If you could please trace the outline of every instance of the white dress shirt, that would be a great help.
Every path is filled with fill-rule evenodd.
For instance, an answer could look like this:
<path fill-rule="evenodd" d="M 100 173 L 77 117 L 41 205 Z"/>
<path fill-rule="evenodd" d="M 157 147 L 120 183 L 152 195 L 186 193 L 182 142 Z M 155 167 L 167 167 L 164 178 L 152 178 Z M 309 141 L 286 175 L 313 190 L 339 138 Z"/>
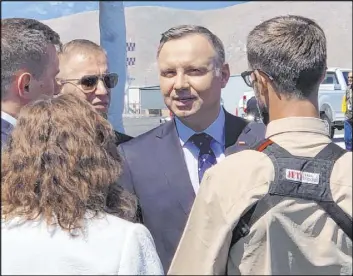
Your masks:
<path fill-rule="evenodd" d="M 164 275 L 163 269 L 155 248 L 153 239 L 148 229 L 141 224 L 133 223 L 108 214 L 104 217 L 86 220 L 87 229 L 85 235 L 73 238 L 65 231 L 58 227 L 54 228 L 49 227 L 43 220 L 35 221 L 29 221 L 19 225 L 17 218 L 6 223 L 2 221 L 1 226 L 2 241 L 1 246 L 1 272 L 5 275 L 52 275 L 56 274 L 61 275 L 148 275 Z"/>
<path fill-rule="evenodd" d="M 9 123 L 14 126 L 16 125 L 17 119 L 7 113 L 3 111 L 1 111 L 1 118 L 8 122 Z"/>
<path fill-rule="evenodd" d="M 176 117 L 175 119 L 177 131 L 179 136 L 180 143 L 182 147 L 186 163 L 195 194 L 197 194 L 199 187 L 198 162 L 199 148 L 188 140 L 192 136 L 197 133 L 185 125 Z M 211 148 L 216 156 L 217 163 L 224 159 L 225 143 L 225 136 L 224 132 L 225 120 L 225 114 L 223 108 L 220 108 L 219 114 L 216 120 L 205 130 L 203 132 L 211 136 L 213 140 L 211 144 Z"/>

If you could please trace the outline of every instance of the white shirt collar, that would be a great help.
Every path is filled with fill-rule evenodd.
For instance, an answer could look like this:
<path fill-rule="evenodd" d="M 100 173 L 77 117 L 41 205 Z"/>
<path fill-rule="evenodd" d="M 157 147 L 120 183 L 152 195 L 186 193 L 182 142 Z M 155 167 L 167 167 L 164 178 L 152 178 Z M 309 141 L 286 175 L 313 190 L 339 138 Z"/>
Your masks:
<path fill-rule="evenodd" d="M 224 136 L 225 114 L 222 106 L 218 115 L 218 116 L 214 122 L 205 130 L 203 132 L 209 135 L 221 145 L 224 146 L 225 142 Z M 196 132 L 185 125 L 176 117 L 175 116 L 175 121 L 178 134 L 183 146 L 184 146 L 191 136 L 197 133 L 198 132 Z"/>
<path fill-rule="evenodd" d="M 9 123 L 14 126 L 16 125 L 17 119 L 7 113 L 3 111 L 1 111 L 1 118 L 8 122 Z"/>

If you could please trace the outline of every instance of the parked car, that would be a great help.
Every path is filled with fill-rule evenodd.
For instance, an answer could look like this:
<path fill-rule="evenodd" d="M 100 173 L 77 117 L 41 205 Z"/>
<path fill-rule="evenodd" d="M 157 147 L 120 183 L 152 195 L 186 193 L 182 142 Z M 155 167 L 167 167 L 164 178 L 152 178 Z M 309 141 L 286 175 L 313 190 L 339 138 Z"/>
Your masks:
<path fill-rule="evenodd" d="M 160 124 L 162 124 L 172 120 L 173 116 L 173 114 L 174 113 L 170 112 L 169 116 L 164 117 L 160 118 Z"/>
<path fill-rule="evenodd" d="M 238 114 L 235 115 L 237 115 L 244 118 L 247 116 L 247 103 L 253 96 L 254 98 L 254 91 L 252 90 L 245 92 L 244 93 L 242 97 L 239 101 L 238 106 Z"/>
<path fill-rule="evenodd" d="M 347 78 L 348 72 L 352 71 L 352 69 L 336 68 L 328 68 L 324 79 L 319 89 L 319 103 L 320 117 L 326 122 L 330 132 L 330 136 L 333 137 L 336 129 L 340 130 L 343 129 L 344 115 L 341 109 L 343 96 L 344 96 L 348 83 Z"/>

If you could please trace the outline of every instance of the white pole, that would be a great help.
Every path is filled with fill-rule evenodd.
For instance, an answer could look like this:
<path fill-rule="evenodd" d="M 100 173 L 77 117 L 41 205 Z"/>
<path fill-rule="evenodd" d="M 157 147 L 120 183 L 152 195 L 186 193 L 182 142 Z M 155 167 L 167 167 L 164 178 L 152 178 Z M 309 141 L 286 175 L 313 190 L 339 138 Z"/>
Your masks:
<path fill-rule="evenodd" d="M 124 8 L 123 1 L 99 1 L 99 15 L 100 37 L 100 44 L 107 52 L 109 64 L 109 70 L 112 72 L 116 72 L 119 76 L 119 80 L 118 84 L 111 92 L 111 104 L 108 113 L 108 118 L 115 130 L 124 133 L 124 129 L 122 117 L 124 108 L 126 77 L 126 30 Z"/>

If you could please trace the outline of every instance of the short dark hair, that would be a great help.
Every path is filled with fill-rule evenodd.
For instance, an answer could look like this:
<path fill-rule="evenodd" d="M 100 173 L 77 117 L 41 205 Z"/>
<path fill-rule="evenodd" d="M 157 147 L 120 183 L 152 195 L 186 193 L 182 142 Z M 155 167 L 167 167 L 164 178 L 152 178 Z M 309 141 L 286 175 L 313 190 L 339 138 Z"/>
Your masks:
<path fill-rule="evenodd" d="M 178 25 L 180 26 L 173 27 L 166 31 L 162 35 L 157 53 L 157 58 L 161 50 L 165 43 L 169 41 L 179 39 L 193 34 L 197 34 L 205 36 L 213 46 L 217 54 L 217 58 L 218 65 L 223 65 L 225 61 L 225 53 L 224 46 L 221 40 L 214 34 L 208 29 L 202 26 L 192 25 Z"/>
<path fill-rule="evenodd" d="M 46 69 L 45 63 L 47 60 L 47 46 L 50 44 L 54 45 L 59 51 L 62 45 L 60 41 L 60 36 L 48 26 L 34 19 L 18 18 L 1 19 L 1 92 L 2 96 L 5 94 L 13 80 L 15 73 L 19 70 L 25 68 L 29 70 L 35 78 L 40 77 Z"/>
<path fill-rule="evenodd" d="M 327 63 L 327 59 L 326 38 L 324 32 L 320 26 L 312 20 L 301 16 L 288 15 L 286 16 L 281 16 L 270 19 L 256 26 L 249 34 L 247 40 L 247 58 L 251 69 L 259 69 L 267 73 L 273 77 L 273 82 L 278 92 L 288 96 L 303 99 L 308 98 L 313 91 L 319 86 L 321 78 L 325 72 Z"/>

